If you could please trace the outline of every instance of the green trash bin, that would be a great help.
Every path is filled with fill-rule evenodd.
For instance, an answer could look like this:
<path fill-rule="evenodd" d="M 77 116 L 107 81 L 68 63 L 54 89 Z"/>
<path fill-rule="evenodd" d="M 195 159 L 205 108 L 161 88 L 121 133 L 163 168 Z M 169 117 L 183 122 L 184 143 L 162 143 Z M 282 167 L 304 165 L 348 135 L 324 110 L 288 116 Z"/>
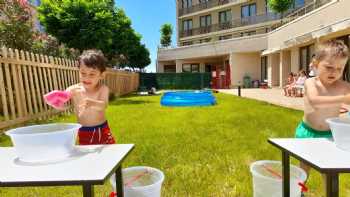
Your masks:
<path fill-rule="evenodd" d="M 251 77 L 249 75 L 245 75 L 243 78 L 243 87 L 246 88 L 251 88 Z"/>

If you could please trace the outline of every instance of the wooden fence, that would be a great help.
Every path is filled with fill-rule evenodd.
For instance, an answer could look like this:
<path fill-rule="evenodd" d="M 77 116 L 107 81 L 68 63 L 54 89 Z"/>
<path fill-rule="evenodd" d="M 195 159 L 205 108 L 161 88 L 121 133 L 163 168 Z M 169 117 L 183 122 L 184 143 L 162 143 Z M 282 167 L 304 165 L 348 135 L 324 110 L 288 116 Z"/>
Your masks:
<path fill-rule="evenodd" d="M 31 53 L 26 51 L 22 51 L 2 48 L 0 60 L 0 129 L 2 129 L 16 124 L 40 118 L 48 118 L 60 112 L 55 110 L 47 105 L 43 99 L 43 95 L 53 90 L 63 90 L 73 84 L 78 83 L 79 79 L 79 74 L 76 61 Z M 139 81 L 139 75 L 135 73 L 107 69 L 104 83 L 110 88 L 110 92 L 119 95 L 127 94 L 138 89 Z"/>

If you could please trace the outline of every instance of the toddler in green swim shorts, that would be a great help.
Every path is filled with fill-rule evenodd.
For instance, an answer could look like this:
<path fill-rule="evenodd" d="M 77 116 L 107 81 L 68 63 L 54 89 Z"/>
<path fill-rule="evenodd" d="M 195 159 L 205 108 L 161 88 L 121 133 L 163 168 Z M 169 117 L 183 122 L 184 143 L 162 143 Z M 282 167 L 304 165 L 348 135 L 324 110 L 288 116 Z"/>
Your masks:
<path fill-rule="evenodd" d="M 342 80 L 344 68 L 348 60 L 349 51 L 346 45 L 341 41 L 332 40 L 319 44 L 315 56 L 315 65 L 316 77 L 310 78 L 305 81 L 304 90 L 305 90 L 304 105 L 304 114 L 303 119 L 296 129 L 295 138 L 331 138 L 332 136 L 329 126 L 325 121 L 328 118 L 340 116 L 340 110 L 343 104 L 350 104 L 350 84 Z M 304 169 L 308 174 L 310 167 L 301 162 L 300 167 Z"/>

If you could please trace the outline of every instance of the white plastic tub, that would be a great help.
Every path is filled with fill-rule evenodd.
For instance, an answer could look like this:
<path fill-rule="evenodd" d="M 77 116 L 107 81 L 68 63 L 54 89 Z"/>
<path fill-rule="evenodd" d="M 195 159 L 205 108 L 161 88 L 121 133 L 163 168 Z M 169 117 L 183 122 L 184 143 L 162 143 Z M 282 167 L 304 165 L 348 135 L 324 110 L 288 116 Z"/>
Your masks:
<path fill-rule="evenodd" d="M 254 197 L 282 197 L 282 181 L 281 177 L 276 176 L 276 174 L 282 175 L 282 165 L 280 161 L 275 161 L 263 160 L 261 161 L 256 161 L 250 165 L 250 170 L 253 176 L 253 187 Z M 298 184 L 299 182 L 303 183 L 307 177 L 305 171 L 300 168 L 290 164 L 290 191 L 291 197 L 301 197 L 301 189 Z M 274 175 L 271 171 L 275 172 Z"/>
<path fill-rule="evenodd" d="M 10 136 L 18 157 L 21 161 L 28 162 L 34 162 L 51 161 L 63 159 L 67 157 L 72 153 L 74 146 L 78 129 L 82 126 L 78 124 L 72 124 L 58 123 L 56 124 L 51 124 L 22 127 L 10 130 L 5 133 Z"/>
<path fill-rule="evenodd" d="M 344 150 L 349 151 L 350 151 L 350 118 L 340 118 L 336 117 L 338 118 L 330 118 L 326 120 L 330 127 L 334 141 L 337 147 Z"/>
<path fill-rule="evenodd" d="M 157 169 L 149 167 L 142 166 L 133 167 L 127 168 L 122 170 L 123 181 L 124 185 L 124 197 L 161 197 L 161 187 L 164 180 L 164 176 L 163 172 Z M 115 177 L 116 176 L 112 175 L 110 181 L 115 191 L 116 186 L 115 183 Z"/>

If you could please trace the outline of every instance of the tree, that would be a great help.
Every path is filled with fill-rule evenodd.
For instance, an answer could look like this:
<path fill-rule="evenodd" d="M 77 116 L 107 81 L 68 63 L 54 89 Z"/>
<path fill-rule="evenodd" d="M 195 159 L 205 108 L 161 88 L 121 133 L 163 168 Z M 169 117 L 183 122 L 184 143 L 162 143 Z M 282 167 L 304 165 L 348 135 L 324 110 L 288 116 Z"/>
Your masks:
<path fill-rule="evenodd" d="M 112 44 L 111 35 L 112 37 L 112 29 L 115 28 L 113 21 L 113 11 L 111 7 L 110 1 L 106 0 L 93 1 L 91 0 L 43 0 L 38 8 L 40 22 L 48 33 L 54 36 L 61 42 L 67 45 L 67 47 L 74 48 L 81 50 L 95 48 L 103 50 Z"/>
<path fill-rule="evenodd" d="M 137 68 L 141 70 L 151 63 L 150 57 L 149 59 L 150 54 L 148 50 L 145 46 L 144 43 L 133 48 L 131 52 L 129 53 L 130 57 L 129 55 L 130 62 L 129 60 L 129 66 L 133 68 Z"/>
<path fill-rule="evenodd" d="M 2 17 L 0 21 L 0 44 L 12 48 L 20 49 L 25 50 L 30 50 L 32 45 L 33 35 L 33 30 L 31 18 L 31 13 L 30 9 L 24 0 L 0 0 L 0 10 Z"/>
<path fill-rule="evenodd" d="M 270 8 L 271 9 L 276 13 L 280 13 L 281 15 L 281 22 L 282 24 L 283 14 L 293 5 L 294 1 L 295 0 L 268 0 L 268 5 Z"/>
<path fill-rule="evenodd" d="M 115 8 L 114 13 L 114 17 L 113 19 L 117 28 L 113 29 L 112 42 L 113 40 L 111 47 L 105 53 L 107 57 L 113 65 L 117 65 L 121 67 L 127 67 L 143 69 L 151 63 L 150 57 L 149 59 L 150 54 L 148 50 L 145 45 L 141 44 L 141 40 L 142 36 L 134 31 L 134 30 L 131 26 L 131 20 L 126 16 L 124 11 L 119 8 Z"/>
<path fill-rule="evenodd" d="M 171 42 L 171 37 L 173 32 L 172 25 L 170 24 L 163 24 L 161 27 L 161 31 L 160 29 L 161 35 L 161 42 L 160 40 L 162 47 L 166 47 L 170 46 L 172 41 Z"/>
<path fill-rule="evenodd" d="M 96 48 L 102 50 L 109 61 L 110 65 L 129 66 L 139 66 L 148 62 L 149 57 L 145 58 L 149 53 L 147 49 L 143 46 L 146 50 L 142 49 L 141 40 L 141 36 L 134 31 L 131 26 L 131 20 L 125 14 L 123 10 L 115 7 L 113 0 L 102 0 L 98 1 L 92 0 L 43 0 L 39 10 L 39 17 L 41 22 L 49 34 L 53 35 L 61 42 L 71 48 L 75 48 L 81 50 Z M 136 56 L 143 57 L 145 59 L 136 63 L 131 59 Z M 136 51 L 143 54 L 135 55 Z"/>

